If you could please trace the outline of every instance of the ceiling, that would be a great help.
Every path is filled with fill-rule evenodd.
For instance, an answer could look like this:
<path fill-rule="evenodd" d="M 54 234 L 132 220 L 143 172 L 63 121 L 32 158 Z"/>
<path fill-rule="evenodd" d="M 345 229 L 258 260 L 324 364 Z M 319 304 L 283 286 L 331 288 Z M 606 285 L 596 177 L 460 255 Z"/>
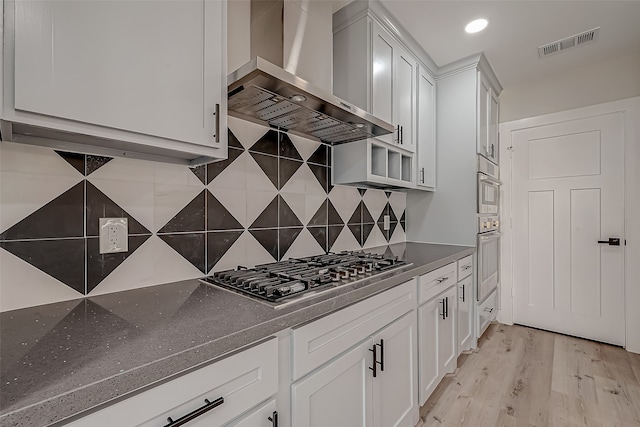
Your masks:
<path fill-rule="evenodd" d="M 620 1 L 529 1 L 523 0 L 481 1 L 380 0 L 384 5 L 427 51 L 439 67 L 481 51 L 485 53 L 503 87 L 521 84 L 526 81 L 539 80 L 562 71 L 633 53 L 640 53 L 640 0 Z M 600 26 L 600 32 L 596 41 L 540 59 L 538 47 Z M 469 21 L 481 17 L 489 19 L 489 27 L 477 34 L 466 34 L 463 29 Z"/>

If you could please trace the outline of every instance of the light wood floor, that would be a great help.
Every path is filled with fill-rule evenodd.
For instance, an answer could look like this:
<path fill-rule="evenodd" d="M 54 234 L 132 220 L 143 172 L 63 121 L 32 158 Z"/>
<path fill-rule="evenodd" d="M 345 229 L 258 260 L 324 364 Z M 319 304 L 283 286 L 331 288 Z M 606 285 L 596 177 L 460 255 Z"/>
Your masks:
<path fill-rule="evenodd" d="M 478 352 L 460 356 L 458 363 L 459 369 L 456 374 L 445 378 L 422 408 L 420 413 L 425 427 L 440 426 L 448 427 L 459 426 L 487 427 L 504 426 L 560 426 L 564 427 L 601 426 L 631 427 L 640 425 L 640 355 L 627 352 L 622 348 L 524 327 L 493 324 L 480 340 Z"/>

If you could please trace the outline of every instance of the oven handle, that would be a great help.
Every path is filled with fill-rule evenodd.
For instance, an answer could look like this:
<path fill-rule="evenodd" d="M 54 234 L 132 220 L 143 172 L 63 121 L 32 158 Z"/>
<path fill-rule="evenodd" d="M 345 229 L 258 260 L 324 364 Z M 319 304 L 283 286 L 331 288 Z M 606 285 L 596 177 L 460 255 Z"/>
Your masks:
<path fill-rule="evenodd" d="M 499 180 L 484 174 L 480 173 L 478 175 L 480 180 L 483 181 L 487 181 L 491 183 L 499 186 L 503 183 Z"/>
<path fill-rule="evenodd" d="M 492 232 L 488 233 L 480 234 L 479 233 L 478 238 L 481 241 L 486 241 L 495 239 L 500 237 L 503 234 L 500 232 Z"/>

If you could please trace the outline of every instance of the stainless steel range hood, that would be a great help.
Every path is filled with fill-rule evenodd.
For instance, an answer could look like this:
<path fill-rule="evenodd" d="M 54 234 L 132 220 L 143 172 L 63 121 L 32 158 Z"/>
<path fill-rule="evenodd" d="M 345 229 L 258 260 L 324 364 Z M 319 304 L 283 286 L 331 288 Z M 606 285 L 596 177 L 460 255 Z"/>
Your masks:
<path fill-rule="evenodd" d="M 229 115 L 290 131 L 331 144 L 345 143 L 388 134 L 394 131 L 392 125 L 341 99 L 321 88 L 287 71 L 298 67 L 283 67 L 284 57 L 300 57 L 285 52 L 283 38 L 317 40 L 321 37 L 327 38 L 327 34 L 309 34 L 310 27 L 287 20 L 289 27 L 284 27 L 286 9 L 292 5 L 282 0 L 251 0 L 250 48 L 252 60 L 228 76 L 228 111 Z M 319 49 L 313 52 L 313 65 L 331 64 L 331 58 L 324 58 Z"/>

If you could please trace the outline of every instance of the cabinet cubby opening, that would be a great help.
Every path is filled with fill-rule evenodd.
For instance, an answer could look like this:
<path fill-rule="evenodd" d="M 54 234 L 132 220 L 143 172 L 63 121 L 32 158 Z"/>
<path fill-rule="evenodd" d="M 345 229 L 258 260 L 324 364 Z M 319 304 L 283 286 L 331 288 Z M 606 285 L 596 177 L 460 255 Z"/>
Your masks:
<path fill-rule="evenodd" d="M 401 170 L 402 166 L 401 161 L 401 154 L 397 152 L 392 151 L 388 151 L 388 177 L 394 179 L 400 180 L 402 171 Z"/>
<path fill-rule="evenodd" d="M 371 144 L 371 174 L 383 177 L 387 177 L 387 157 L 386 155 L 387 151 L 385 148 Z"/>

